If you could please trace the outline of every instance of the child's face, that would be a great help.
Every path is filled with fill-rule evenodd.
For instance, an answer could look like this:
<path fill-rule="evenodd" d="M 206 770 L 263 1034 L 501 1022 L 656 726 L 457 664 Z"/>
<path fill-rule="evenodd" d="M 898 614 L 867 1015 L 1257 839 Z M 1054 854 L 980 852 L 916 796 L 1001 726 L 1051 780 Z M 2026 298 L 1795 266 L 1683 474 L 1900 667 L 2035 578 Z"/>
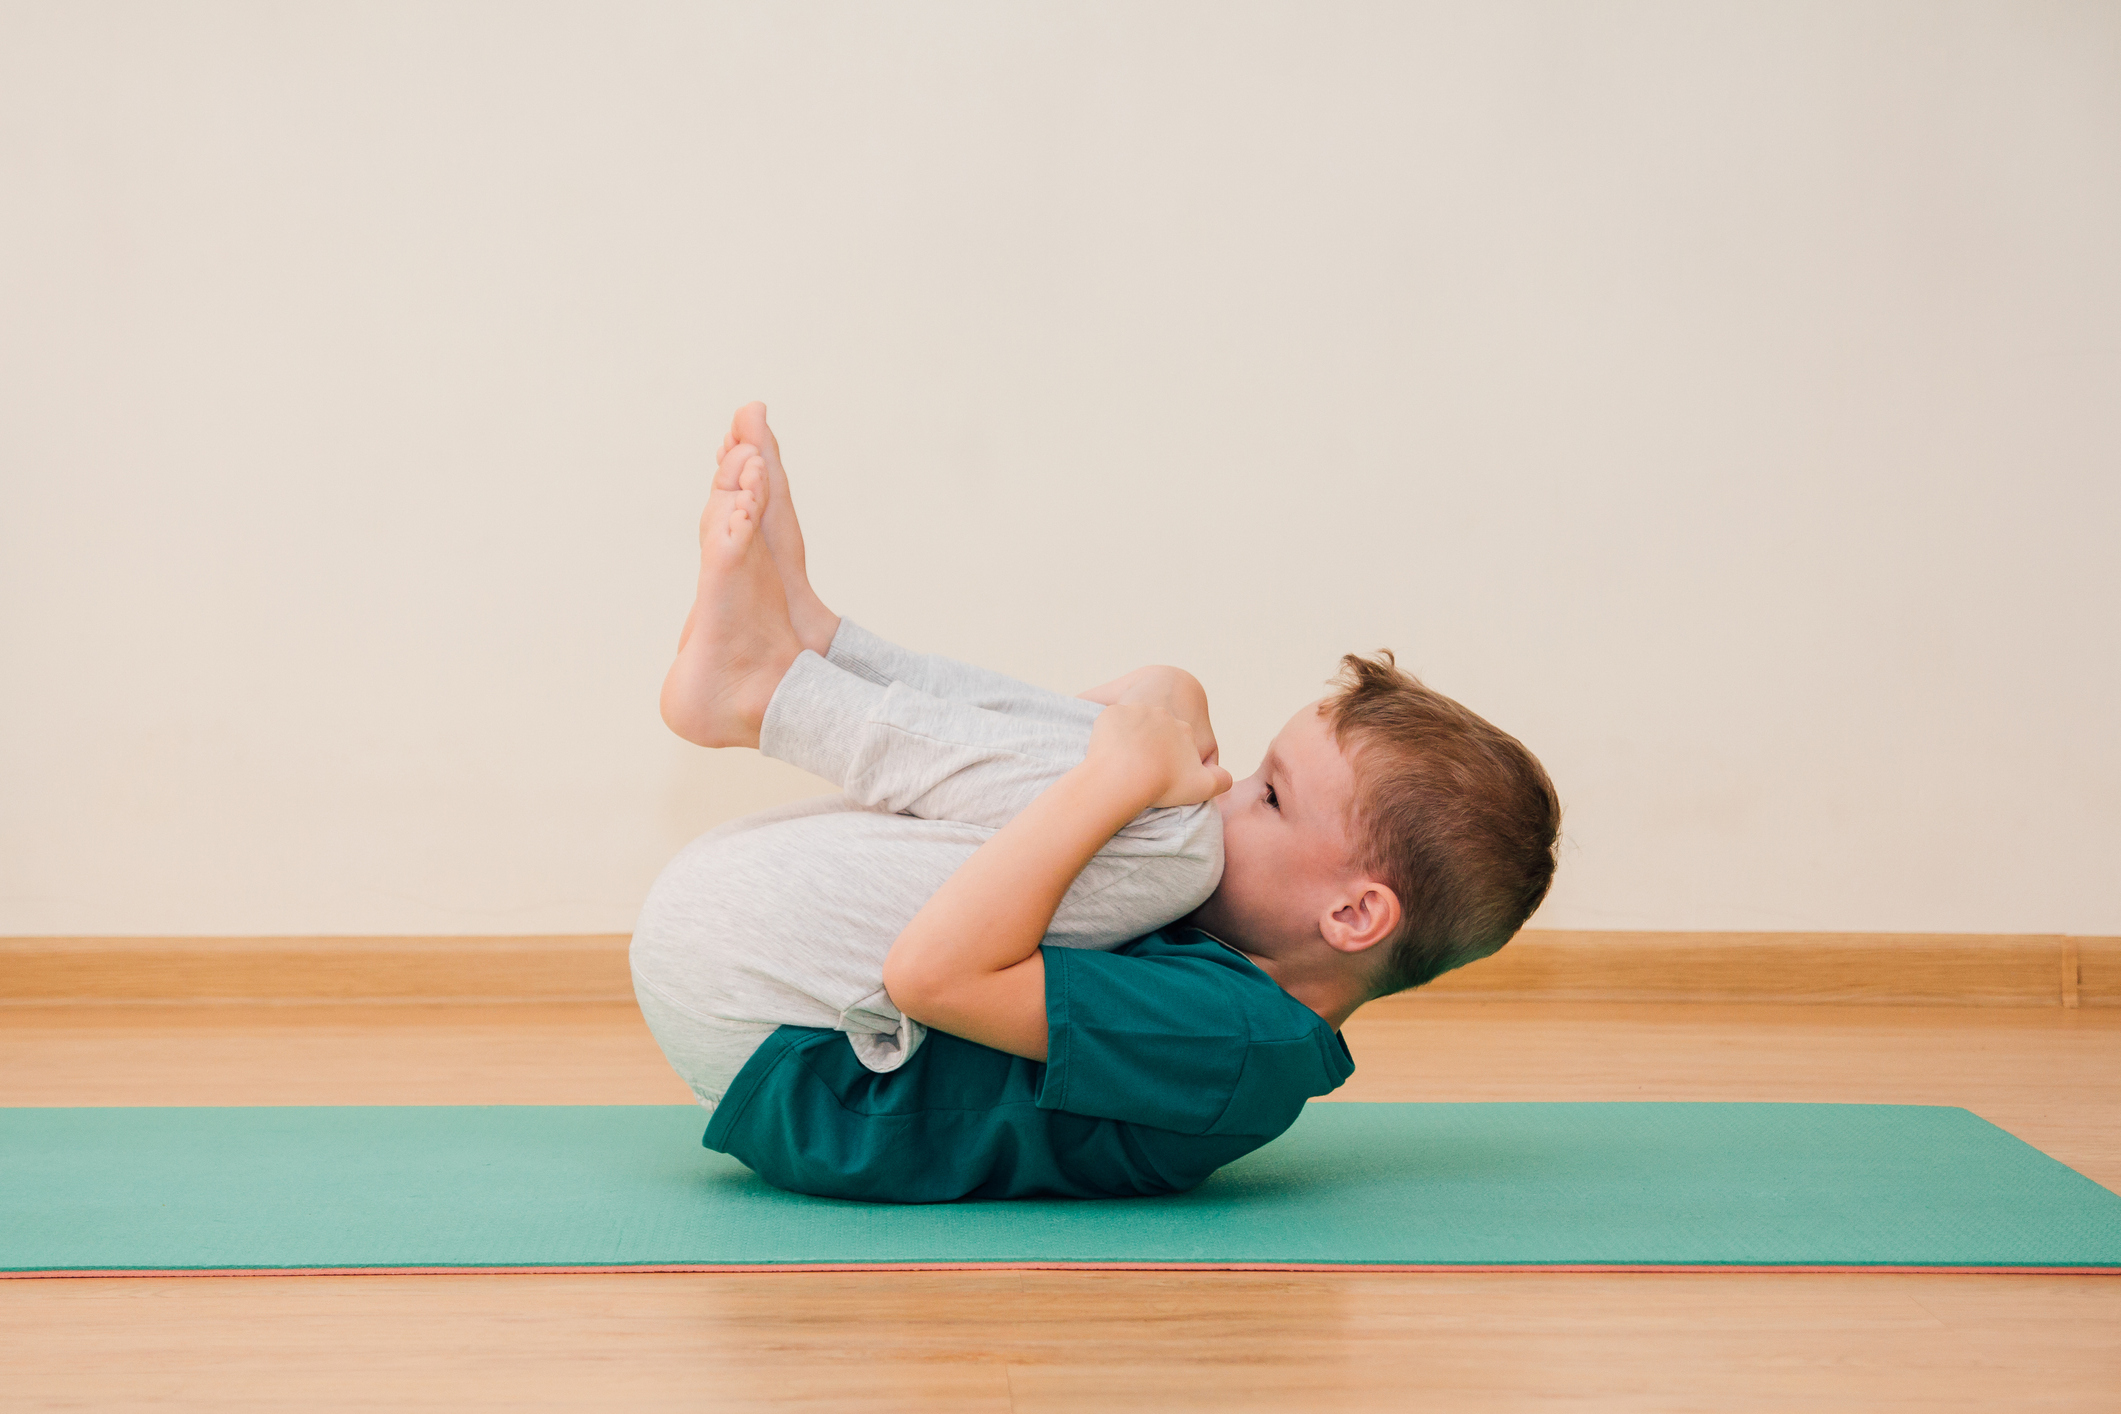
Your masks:
<path fill-rule="evenodd" d="M 1317 702 L 1297 712 L 1272 742 L 1257 771 L 1217 799 L 1223 825 L 1225 869 L 1215 893 L 1188 920 L 1251 954 L 1273 955 L 1290 942 L 1315 936 L 1319 918 L 1330 910 L 1355 869 L 1350 828 L 1355 775 Z"/>

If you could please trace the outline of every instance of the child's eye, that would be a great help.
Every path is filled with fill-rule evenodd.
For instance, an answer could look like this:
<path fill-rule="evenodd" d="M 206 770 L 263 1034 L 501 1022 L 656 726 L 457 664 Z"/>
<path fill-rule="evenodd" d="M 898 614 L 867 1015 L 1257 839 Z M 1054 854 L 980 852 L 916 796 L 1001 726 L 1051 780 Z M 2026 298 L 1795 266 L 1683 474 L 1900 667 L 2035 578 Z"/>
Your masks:
<path fill-rule="evenodd" d="M 1269 807 L 1278 811 L 1279 807 L 1277 794 L 1272 786 L 1268 785 L 1265 789 L 1265 800 Z"/>

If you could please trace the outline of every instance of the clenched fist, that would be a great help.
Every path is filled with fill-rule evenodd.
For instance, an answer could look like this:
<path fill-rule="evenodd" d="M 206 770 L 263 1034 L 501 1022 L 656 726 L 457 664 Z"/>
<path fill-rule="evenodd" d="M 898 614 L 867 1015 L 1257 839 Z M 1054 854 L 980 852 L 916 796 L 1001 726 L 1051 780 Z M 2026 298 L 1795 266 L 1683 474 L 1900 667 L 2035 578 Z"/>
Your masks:
<path fill-rule="evenodd" d="M 1194 726 L 1152 703 L 1121 701 L 1107 706 L 1094 723 L 1087 762 L 1131 775 L 1152 795 L 1149 804 L 1154 807 L 1182 806 L 1204 802 L 1232 788 L 1232 777 L 1226 769 L 1201 761 Z"/>

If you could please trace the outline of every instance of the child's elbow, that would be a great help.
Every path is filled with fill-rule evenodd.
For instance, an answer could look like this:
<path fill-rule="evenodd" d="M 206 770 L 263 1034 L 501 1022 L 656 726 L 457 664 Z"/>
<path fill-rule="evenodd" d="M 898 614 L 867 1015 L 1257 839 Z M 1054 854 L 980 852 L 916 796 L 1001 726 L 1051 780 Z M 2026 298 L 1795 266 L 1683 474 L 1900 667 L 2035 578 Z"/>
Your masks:
<path fill-rule="evenodd" d="M 933 968 L 923 964 L 919 958 L 906 956 L 904 949 L 895 947 L 885 960 L 882 976 L 885 990 L 891 1002 L 901 1014 L 920 1022 L 929 1010 L 941 984 Z"/>

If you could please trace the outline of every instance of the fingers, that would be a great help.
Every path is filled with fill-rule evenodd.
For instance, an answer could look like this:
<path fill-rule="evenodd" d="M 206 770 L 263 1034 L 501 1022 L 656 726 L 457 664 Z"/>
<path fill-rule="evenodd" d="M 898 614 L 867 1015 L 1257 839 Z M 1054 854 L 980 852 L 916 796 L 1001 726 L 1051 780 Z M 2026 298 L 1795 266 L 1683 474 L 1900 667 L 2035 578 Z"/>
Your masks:
<path fill-rule="evenodd" d="M 1092 730 L 1090 755 L 1134 762 L 1162 783 L 1151 803 L 1159 807 L 1199 804 L 1232 789 L 1232 774 L 1212 761 L 1204 761 L 1191 726 L 1155 703 L 1122 701 L 1105 707 Z"/>
<path fill-rule="evenodd" d="M 1171 782 L 1170 788 L 1152 802 L 1158 808 L 1197 805 L 1213 799 L 1231 789 L 1233 782 L 1229 772 L 1219 767 L 1203 767 L 1184 774 Z"/>

